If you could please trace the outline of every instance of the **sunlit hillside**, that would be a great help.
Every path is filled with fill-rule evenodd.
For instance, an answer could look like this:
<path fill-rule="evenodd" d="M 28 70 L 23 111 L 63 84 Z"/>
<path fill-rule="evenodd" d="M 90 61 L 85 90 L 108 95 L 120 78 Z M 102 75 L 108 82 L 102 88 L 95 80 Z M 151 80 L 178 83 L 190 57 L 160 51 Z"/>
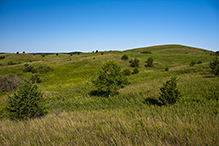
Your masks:
<path fill-rule="evenodd" d="M 4 115 L 4 108 L 6 104 L 7 95 L 12 95 L 13 92 L 0 92 L 0 145 L 107 145 L 202 145 L 219 145 L 218 139 L 219 139 L 219 101 L 217 100 L 219 95 L 219 78 L 212 73 L 209 64 L 216 57 L 213 52 L 207 50 L 185 46 L 177 45 L 164 45 L 121 51 L 113 51 L 71 54 L 52 54 L 43 56 L 42 54 L 0 54 L 0 56 L 5 56 L 5 58 L 0 60 L 0 75 L 3 77 L 12 74 L 22 79 L 30 79 L 33 73 L 24 71 L 26 66 L 31 66 L 36 69 L 40 69 L 40 66 L 51 69 L 44 73 L 40 73 L 41 83 L 36 83 L 40 90 L 44 92 L 43 96 L 45 103 L 47 114 L 43 117 L 32 119 L 25 121 L 10 121 Z M 136 58 L 140 60 L 139 68 L 139 73 L 127 76 L 130 84 L 121 89 L 115 94 L 109 98 L 100 95 L 92 82 L 97 78 L 103 62 L 111 59 L 118 63 L 123 70 L 128 69 L 132 72 L 134 68 L 130 66 L 129 61 Z M 182 95 L 182 99 L 174 105 L 168 106 L 161 106 L 158 99 L 159 97 L 160 87 L 172 77 L 178 77 L 177 86 Z M 153 67 L 146 67 L 146 60 L 151 57 L 154 60 Z M 125 53 L 129 57 L 128 60 L 120 60 Z M 10 66 L 10 62 L 14 62 Z M 193 66 L 190 62 L 194 62 Z"/>

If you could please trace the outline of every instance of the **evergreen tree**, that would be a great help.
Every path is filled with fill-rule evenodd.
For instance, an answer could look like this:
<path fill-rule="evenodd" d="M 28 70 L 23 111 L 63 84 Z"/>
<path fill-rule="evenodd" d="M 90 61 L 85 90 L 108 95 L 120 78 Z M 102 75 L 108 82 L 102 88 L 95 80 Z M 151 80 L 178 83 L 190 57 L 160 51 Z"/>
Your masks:
<path fill-rule="evenodd" d="M 121 58 L 121 60 L 128 60 L 128 57 L 125 53 Z"/>
<path fill-rule="evenodd" d="M 151 58 L 147 58 L 149 59 L 145 62 L 147 63 L 146 67 L 153 67 L 153 58 L 149 57 Z"/>
<path fill-rule="evenodd" d="M 126 87 L 124 86 L 128 84 L 128 81 L 126 77 L 125 77 L 121 71 L 121 67 L 115 62 L 111 60 L 106 61 L 108 62 L 103 63 L 102 68 L 102 69 L 99 73 L 99 74 L 98 78 L 94 81 L 93 82 L 96 87 L 100 90 L 102 91 L 106 91 L 108 93 L 108 97 L 110 97 L 112 92 L 114 92 L 120 89 L 121 88 Z"/>
<path fill-rule="evenodd" d="M 31 118 L 34 117 L 43 115 L 44 111 L 43 99 L 42 96 L 44 94 L 37 90 L 38 88 L 36 84 L 32 84 L 31 81 L 27 80 L 29 81 L 24 81 L 19 87 L 18 85 L 17 91 L 13 93 L 13 97 L 8 95 L 6 110 L 6 114 L 8 118 L 14 120 L 18 119 L 18 120 Z"/>
<path fill-rule="evenodd" d="M 133 74 L 138 74 L 139 72 L 138 68 L 135 68 L 132 73 Z"/>
<path fill-rule="evenodd" d="M 181 95 L 177 88 L 177 79 L 175 78 L 171 78 L 168 82 L 167 80 L 165 84 L 163 84 L 163 85 L 160 89 L 161 93 L 160 94 L 159 100 L 161 101 L 163 105 L 167 105 L 167 104 L 171 105 L 175 103 L 176 103 L 176 101 L 180 99 Z"/>
<path fill-rule="evenodd" d="M 130 61 L 131 65 L 129 66 L 134 67 L 139 67 L 139 61 L 136 57 L 135 59 Z"/>

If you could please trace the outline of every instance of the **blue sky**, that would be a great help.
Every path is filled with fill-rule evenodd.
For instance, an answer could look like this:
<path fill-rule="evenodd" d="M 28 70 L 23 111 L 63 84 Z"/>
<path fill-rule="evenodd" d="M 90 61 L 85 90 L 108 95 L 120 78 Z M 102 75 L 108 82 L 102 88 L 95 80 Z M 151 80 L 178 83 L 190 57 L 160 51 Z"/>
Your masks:
<path fill-rule="evenodd" d="M 214 51 L 219 51 L 219 4 L 218 0 L 0 0 L 0 52 L 8 52 L 13 53 L 18 52 L 70 52 L 74 51 L 91 52 L 97 50 L 101 51 L 116 50 L 125 50 L 140 47 L 168 44 L 179 44 L 207 49 Z"/>

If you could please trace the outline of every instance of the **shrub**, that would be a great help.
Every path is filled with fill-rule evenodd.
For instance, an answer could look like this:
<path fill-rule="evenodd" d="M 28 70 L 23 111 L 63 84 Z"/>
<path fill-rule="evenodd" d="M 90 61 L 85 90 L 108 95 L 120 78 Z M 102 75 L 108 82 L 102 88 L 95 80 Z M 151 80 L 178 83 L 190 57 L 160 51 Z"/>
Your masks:
<path fill-rule="evenodd" d="M 191 61 L 191 63 L 189 65 L 190 67 L 195 65 L 197 63 L 195 61 Z"/>
<path fill-rule="evenodd" d="M 212 63 L 211 61 L 209 65 L 212 70 L 213 74 L 217 75 L 218 77 L 219 73 L 219 61 L 217 56 L 213 61 Z"/>
<path fill-rule="evenodd" d="M 110 97 L 112 92 L 115 92 L 121 88 L 126 87 L 124 86 L 128 84 L 128 81 L 126 77 L 125 77 L 121 71 L 121 67 L 115 62 L 111 60 L 106 61 L 108 62 L 103 63 L 102 68 L 102 69 L 99 73 L 99 75 L 97 79 L 93 81 L 94 85 L 96 86 L 99 91 L 106 91 L 108 95 L 108 97 Z"/>
<path fill-rule="evenodd" d="M 0 92 L 8 92 L 13 91 L 16 87 L 17 89 L 18 84 L 21 82 L 21 78 L 20 77 L 16 75 L 17 76 L 13 75 L 9 75 L 3 76 L 0 75 Z"/>
<path fill-rule="evenodd" d="M 101 53 L 102 56 L 104 53 Z"/>
<path fill-rule="evenodd" d="M 42 81 L 40 77 L 40 74 L 36 73 L 38 74 L 32 74 L 31 78 L 30 79 L 32 82 L 33 83 L 37 82 L 35 83 L 41 83 Z"/>
<path fill-rule="evenodd" d="M 39 116 L 42 116 L 44 112 L 43 98 L 42 97 L 43 95 L 44 94 L 37 90 L 38 88 L 36 84 L 32 84 L 31 81 L 25 81 L 19 86 L 18 87 L 16 92 L 11 96 L 8 95 L 6 109 L 5 107 L 7 117 L 12 120 L 19 120 L 31 118 Z"/>
<path fill-rule="evenodd" d="M 33 72 L 31 71 L 35 68 L 33 66 L 29 66 L 28 64 L 23 65 L 25 66 L 24 72 Z"/>
<path fill-rule="evenodd" d="M 0 56 L 0 60 L 3 59 L 5 59 L 5 56 Z"/>
<path fill-rule="evenodd" d="M 148 63 L 144 66 L 149 67 L 153 67 L 153 58 L 149 57 L 151 58 L 147 58 L 149 59 L 145 62 Z"/>
<path fill-rule="evenodd" d="M 44 74 L 50 71 L 51 71 L 55 70 L 53 69 L 48 66 L 39 66 L 39 68 L 38 66 L 36 70 L 38 70 L 36 71 L 42 74 Z"/>
<path fill-rule="evenodd" d="M 129 76 L 131 75 L 131 71 L 128 69 L 124 69 L 123 72 L 124 75 Z"/>
<path fill-rule="evenodd" d="M 163 105 L 167 105 L 167 104 L 171 105 L 175 103 L 180 99 L 181 95 L 177 88 L 177 80 L 176 78 L 172 78 L 169 80 L 165 82 L 167 83 L 163 84 L 163 85 L 160 89 L 161 92 L 160 93 L 159 99 L 162 103 Z"/>
<path fill-rule="evenodd" d="M 128 60 L 128 57 L 125 53 L 121 58 L 121 60 Z"/>
<path fill-rule="evenodd" d="M 144 51 L 140 53 L 147 54 L 152 54 L 152 52 L 150 51 Z"/>
<path fill-rule="evenodd" d="M 134 67 L 139 67 L 139 61 L 136 57 L 135 59 L 130 61 L 131 65 L 129 66 Z"/>
<path fill-rule="evenodd" d="M 131 73 L 134 74 L 138 74 L 139 72 L 138 68 L 134 68 L 133 72 Z"/>
<path fill-rule="evenodd" d="M 202 64 L 202 61 L 198 61 L 197 64 Z"/>
<path fill-rule="evenodd" d="M 45 54 L 41 54 L 42 57 L 45 57 Z"/>
<path fill-rule="evenodd" d="M 56 57 L 57 56 L 60 54 L 56 53 Z"/>
<path fill-rule="evenodd" d="M 166 66 L 165 71 L 169 71 L 169 67 L 167 67 Z"/>
<path fill-rule="evenodd" d="M 13 65 L 18 64 L 13 62 L 14 61 L 10 61 L 9 60 L 8 65 Z"/>

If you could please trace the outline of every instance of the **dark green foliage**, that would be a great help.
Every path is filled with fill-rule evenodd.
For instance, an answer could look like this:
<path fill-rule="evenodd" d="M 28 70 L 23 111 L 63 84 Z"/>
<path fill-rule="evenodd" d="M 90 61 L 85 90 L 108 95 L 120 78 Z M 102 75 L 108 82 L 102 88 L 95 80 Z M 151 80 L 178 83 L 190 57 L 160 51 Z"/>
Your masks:
<path fill-rule="evenodd" d="M 96 50 L 96 53 L 98 53 L 98 50 Z"/>
<path fill-rule="evenodd" d="M 198 61 L 197 64 L 202 64 L 202 61 Z"/>
<path fill-rule="evenodd" d="M 162 103 L 164 105 L 171 105 L 175 103 L 180 99 L 181 95 L 177 88 L 177 80 L 176 78 L 172 78 L 169 80 L 165 82 L 167 83 L 163 84 L 163 85 L 160 89 L 161 92 L 160 93 L 159 99 Z"/>
<path fill-rule="evenodd" d="M 53 69 L 48 66 L 40 66 L 36 68 L 35 68 L 32 66 L 26 65 L 25 63 L 24 67 L 25 66 L 24 72 L 28 72 L 37 73 L 44 74 L 50 71 L 51 71 L 55 70 Z"/>
<path fill-rule="evenodd" d="M 41 74 L 45 74 L 45 73 L 55 70 L 53 69 L 48 66 L 40 66 L 38 67 L 37 68 L 37 72 Z"/>
<path fill-rule="evenodd" d="M 45 54 L 41 54 L 42 57 L 45 57 Z"/>
<path fill-rule="evenodd" d="M 31 81 L 25 81 L 19 86 L 18 87 L 16 92 L 14 92 L 12 96 L 10 96 L 8 95 L 7 101 L 7 105 L 5 109 L 6 111 L 6 115 L 9 119 L 14 120 L 19 120 L 31 118 L 39 116 L 42 116 L 44 112 L 43 98 L 42 97 L 43 93 L 39 92 L 36 84 L 32 84 Z"/>
<path fill-rule="evenodd" d="M 126 87 L 124 86 L 128 84 L 128 81 L 126 77 L 125 77 L 121 71 L 121 67 L 115 62 L 111 60 L 106 61 L 108 62 L 103 63 L 102 68 L 102 69 L 99 73 L 99 74 L 98 78 L 94 81 L 93 82 L 95 86 L 96 86 L 99 91 L 106 91 L 108 93 L 108 97 L 110 97 L 112 92 L 115 92 L 121 88 Z"/>
<path fill-rule="evenodd" d="M 79 55 L 80 55 L 79 51 L 78 54 Z"/>
<path fill-rule="evenodd" d="M 167 67 L 166 66 L 165 71 L 169 71 L 169 67 Z"/>
<path fill-rule="evenodd" d="M 124 68 L 123 73 L 125 76 L 130 76 L 131 75 L 131 71 L 129 69 L 125 69 Z"/>
<path fill-rule="evenodd" d="M 130 66 L 133 67 L 139 67 L 139 62 L 140 62 L 136 57 L 134 60 L 130 60 L 130 64 L 131 62 Z"/>
<path fill-rule="evenodd" d="M 30 79 L 32 82 L 33 83 L 37 82 L 35 83 L 41 83 L 42 81 L 40 77 L 40 74 L 36 73 L 38 74 L 32 74 L 31 78 Z"/>
<path fill-rule="evenodd" d="M 30 72 L 35 68 L 32 66 L 27 65 L 29 64 L 24 64 L 25 67 L 24 72 Z"/>
<path fill-rule="evenodd" d="M 125 53 L 121 58 L 121 60 L 128 60 L 128 57 Z"/>
<path fill-rule="evenodd" d="M 18 64 L 13 62 L 14 61 L 10 61 L 9 60 L 8 65 L 13 65 Z"/>
<path fill-rule="evenodd" d="M 145 62 L 148 63 L 144 66 L 149 67 L 153 67 L 153 58 L 149 57 L 151 58 L 147 58 L 149 59 Z"/>
<path fill-rule="evenodd" d="M 57 56 L 60 54 L 56 53 L 56 57 Z"/>
<path fill-rule="evenodd" d="M 5 56 L 0 56 L 0 60 L 3 59 L 5 59 Z"/>
<path fill-rule="evenodd" d="M 147 54 L 152 54 L 152 52 L 150 51 L 144 51 L 140 53 Z"/>
<path fill-rule="evenodd" d="M 138 74 L 139 72 L 138 68 L 134 68 L 133 72 L 131 73 L 134 74 Z"/>
<path fill-rule="evenodd" d="M 25 52 L 26 51 L 23 51 L 23 55 Z"/>
<path fill-rule="evenodd" d="M 215 58 L 212 63 L 211 61 L 209 65 L 212 70 L 213 73 L 218 76 L 219 74 L 219 61 L 218 57 L 215 57 Z"/>
<path fill-rule="evenodd" d="M 216 51 L 215 54 L 217 56 L 219 56 L 219 51 Z"/>
<path fill-rule="evenodd" d="M 72 53 L 70 53 L 70 56 L 72 56 Z"/>
<path fill-rule="evenodd" d="M 102 56 L 104 53 L 101 53 Z"/>
<path fill-rule="evenodd" d="M 9 75 L 1 76 L 0 74 L 0 92 L 8 92 L 13 91 L 16 87 L 17 89 L 18 84 L 21 82 L 21 78 L 20 77 L 16 75 L 16 76 L 12 74 L 13 75 Z"/>
<path fill-rule="evenodd" d="M 191 67 L 195 65 L 197 63 L 194 61 L 190 61 L 192 62 L 188 65 Z"/>
<path fill-rule="evenodd" d="M 16 52 L 16 54 L 19 54 L 19 52 Z"/>

